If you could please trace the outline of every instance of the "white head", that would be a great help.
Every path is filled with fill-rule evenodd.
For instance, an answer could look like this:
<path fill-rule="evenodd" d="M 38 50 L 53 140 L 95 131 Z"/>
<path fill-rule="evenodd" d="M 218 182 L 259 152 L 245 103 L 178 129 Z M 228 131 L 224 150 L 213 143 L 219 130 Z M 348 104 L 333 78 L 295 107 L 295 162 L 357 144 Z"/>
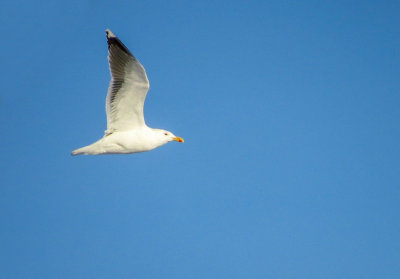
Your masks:
<path fill-rule="evenodd" d="M 164 140 L 166 141 L 164 142 L 176 141 L 182 143 L 184 142 L 183 138 L 175 136 L 172 132 L 166 131 L 168 130 L 157 129 L 157 132 L 158 136 Z"/>

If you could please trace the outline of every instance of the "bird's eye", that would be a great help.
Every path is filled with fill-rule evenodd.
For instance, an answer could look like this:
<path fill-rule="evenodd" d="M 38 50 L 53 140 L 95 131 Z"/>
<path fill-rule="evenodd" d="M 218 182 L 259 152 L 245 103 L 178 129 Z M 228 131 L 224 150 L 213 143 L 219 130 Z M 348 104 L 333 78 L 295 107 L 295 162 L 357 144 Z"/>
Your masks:
<path fill-rule="evenodd" d="M 169 135 L 167 134 L 169 133 L 164 133 L 165 136 Z"/>

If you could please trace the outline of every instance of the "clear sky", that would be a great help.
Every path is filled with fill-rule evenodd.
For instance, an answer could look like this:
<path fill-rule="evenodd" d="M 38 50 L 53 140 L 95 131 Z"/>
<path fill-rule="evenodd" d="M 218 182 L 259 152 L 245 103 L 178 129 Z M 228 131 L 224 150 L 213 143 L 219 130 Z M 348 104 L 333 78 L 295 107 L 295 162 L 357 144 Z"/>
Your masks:
<path fill-rule="evenodd" d="M 1 40 L 0 126 L 0 275 L 1 279 L 52 278 L 135 278 L 144 279 L 165 278 L 184 279 L 211 278 L 226 279 L 304 278 L 311 279 L 400 278 L 400 122 L 400 1 L 49 1 L 3 0 L 0 8 Z M 186 140 L 184 144 L 171 143 L 151 152 L 129 155 L 87 156 L 71 157 L 70 151 L 99 139 L 107 127 L 104 106 L 109 76 L 105 28 L 110 28 L 127 46 L 146 68 L 151 86 L 144 108 L 148 126 L 167 129 Z"/>

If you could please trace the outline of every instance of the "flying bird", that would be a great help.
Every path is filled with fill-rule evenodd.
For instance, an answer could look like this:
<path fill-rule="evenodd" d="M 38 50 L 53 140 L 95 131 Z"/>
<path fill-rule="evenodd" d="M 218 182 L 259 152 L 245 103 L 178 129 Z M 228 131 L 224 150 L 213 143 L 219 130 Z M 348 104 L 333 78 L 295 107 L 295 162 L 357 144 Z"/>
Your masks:
<path fill-rule="evenodd" d="M 123 154 L 143 152 L 152 150 L 171 141 L 184 142 L 183 138 L 175 136 L 172 132 L 161 129 L 154 129 L 147 126 L 144 119 L 143 108 L 146 96 L 149 89 L 149 82 L 144 68 L 123 43 L 108 29 L 106 31 L 108 47 L 108 58 L 111 78 L 106 99 L 107 129 L 104 137 L 92 144 L 72 151 L 72 155 L 78 155 Z"/>

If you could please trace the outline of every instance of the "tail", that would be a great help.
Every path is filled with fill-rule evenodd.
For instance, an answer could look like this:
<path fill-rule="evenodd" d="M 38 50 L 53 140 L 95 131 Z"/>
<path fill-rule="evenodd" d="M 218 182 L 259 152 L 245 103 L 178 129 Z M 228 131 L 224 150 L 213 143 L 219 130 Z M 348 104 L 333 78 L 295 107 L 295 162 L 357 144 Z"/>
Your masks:
<path fill-rule="evenodd" d="M 86 153 L 85 152 L 85 148 L 87 147 L 84 147 L 80 148 L 73 150 L 71 154 L 73 156 L 85 154 L 84 155 L 88 154 Z"/>
<path fill-rule="evenodd" d="M 81 155 L 95 155 L 100 153 L 98 151 L 97 153 L 94 147 L 95 143 L 84 147 L 73 150 L 71 154 L 72 156 Z"/>
<path fill-rule="evenodd" d="M 86 146 L 73 150 L 71 154 L 72 156 L 81 155 L 97 155 L 107 153 L 103 145 L 103 139 L 98 140 L 98 141 Z"/>

